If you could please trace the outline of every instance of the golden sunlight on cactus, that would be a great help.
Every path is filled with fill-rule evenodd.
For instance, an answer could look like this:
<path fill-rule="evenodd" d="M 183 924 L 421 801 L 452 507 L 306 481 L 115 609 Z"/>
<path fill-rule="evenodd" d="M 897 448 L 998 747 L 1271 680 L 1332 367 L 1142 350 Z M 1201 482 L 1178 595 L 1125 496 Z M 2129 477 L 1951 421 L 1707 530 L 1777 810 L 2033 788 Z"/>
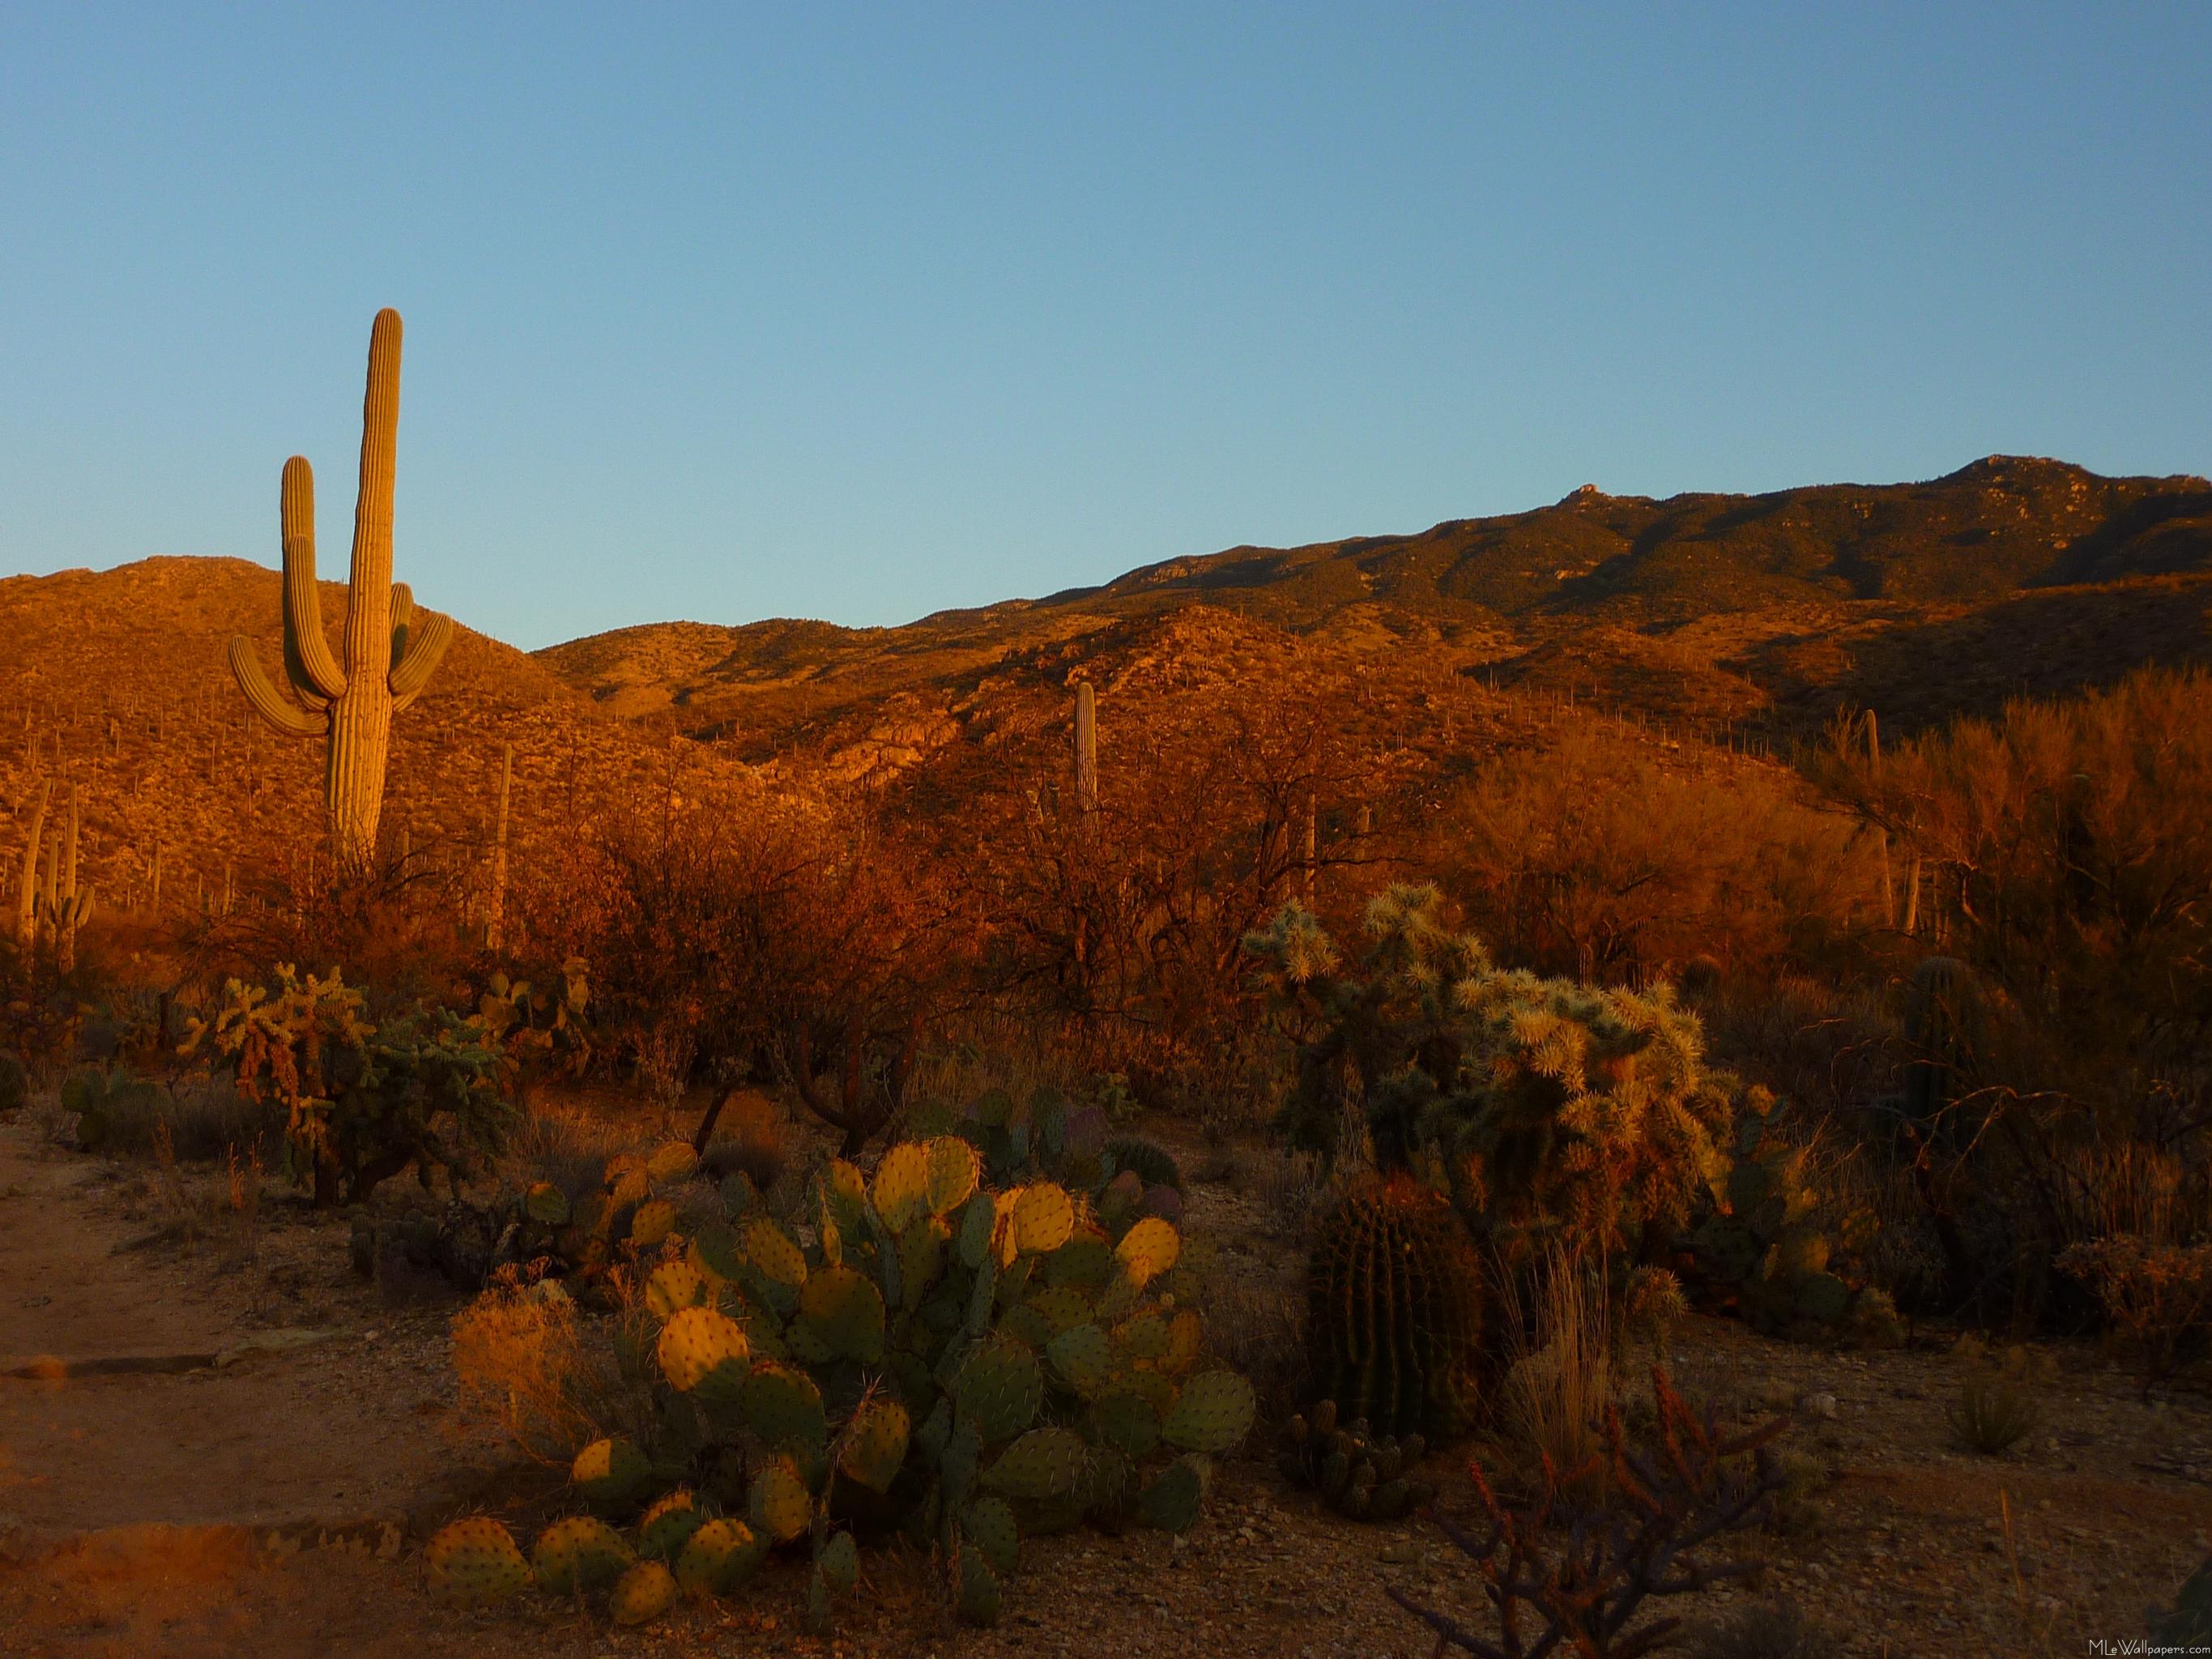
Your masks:
<path fill-rule="evenodd" d="M 228 652 L 234 675 L 251 706 L 271 726 L 286 735 L 327 738 L 325 799 L 332 854 L 342 867 L 360 868 L 373 858 L 382 803 L 392 714 L 421 693 L 453 635 L 451 618 L 427 611 L 417 624 L 410 588 L 391 581 L 392 508 L 402 325 L 396 310 L 380 311 L 373 325 L 364 409 L 362 447 L 343 666 L 334 659 L 324 634 L 315 574 L 313 489 L 311 465 L 302 457 L 292 456 L 283 471 L 280 501 L 283 570 L 283 652 L 287 678 L 297 702 L 285 697 L 264 672 L 248 640 L 234 635 Z"/>

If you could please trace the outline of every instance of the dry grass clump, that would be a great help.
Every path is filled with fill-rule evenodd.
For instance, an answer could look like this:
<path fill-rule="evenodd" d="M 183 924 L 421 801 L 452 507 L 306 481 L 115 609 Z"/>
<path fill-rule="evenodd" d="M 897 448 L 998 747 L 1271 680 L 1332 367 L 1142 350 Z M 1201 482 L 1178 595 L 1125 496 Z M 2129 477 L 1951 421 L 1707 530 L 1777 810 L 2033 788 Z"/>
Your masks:
<path fill-rule="evenodd" d="M 1546 1459 L 1562 1476 L 1590 1462 L 1605 1449 L 1605 1415 L 1615 1392 L 1613 1323 L 1605 1286 L 1578 1252 L 1556 1248 L 1540 1261 L 1526 1295 L 1509 1272 L 1496 1275 L 1512 1355 L 1505 1377 L 1502 1400 L 1504 1425 L 1528 1450 Z"/>
<path fill-rule="evenodd" d="M 717 1183 L 733 1173 L 744 1173 L 757 1192 L 768 1193 L 791 1166 L 790 1145 L 783 1115 L 767 1096 L 750 1090 L 732 1095 L 716 1120 L 714 1135 L 702 1154 L 702 1165 Z"/>
<path fill-rule="evenodd" d="M 457 1415 L 461 1430 L 499 1440 L 544 1463 L 567 1463 L 580 1448 L 606 1433 L 625 1433 L 642 1442 L 649 1438 L 653 1407 L 648 1379 L 626 1375 L 617 1353 L 624 1345 L 588 1341 L 580 1310 L 556 1284 L 495 1285 L 454 1316 L 451 1323 L 452 1357 L 459 1388 Z"/>

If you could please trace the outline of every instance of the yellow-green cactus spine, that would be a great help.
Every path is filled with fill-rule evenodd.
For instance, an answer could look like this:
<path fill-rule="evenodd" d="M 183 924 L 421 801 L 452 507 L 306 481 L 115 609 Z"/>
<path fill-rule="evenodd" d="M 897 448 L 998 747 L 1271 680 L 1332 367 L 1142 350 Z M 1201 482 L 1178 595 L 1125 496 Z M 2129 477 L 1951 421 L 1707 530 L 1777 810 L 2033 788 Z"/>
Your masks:
<path fill-rule="evenodd" d="M 378 313 L 372 330 L 343 668 L 333 656 L 324 635 L 315 573 L 313 474 L 308 461 L 295 455 L 283 467 L 280 498 L 283 574 L 283 654 L 287 677 L 298 702 L 283 696 L 264 674 L 249 641 L 234 636 L 228 649 L 233 673 L 252 708 L 281 733 L 327 738 L 326 813 L 334 856 L 344 868 L 364 868 L 374 857 L 386 769 L 392 716 L 421 693 L 452 636 L 451 618 L 426 612 L 418 623 L 409 589 L 391 580 L 392 508 L 402 326 L 398 313 L 388 308 Z"/>

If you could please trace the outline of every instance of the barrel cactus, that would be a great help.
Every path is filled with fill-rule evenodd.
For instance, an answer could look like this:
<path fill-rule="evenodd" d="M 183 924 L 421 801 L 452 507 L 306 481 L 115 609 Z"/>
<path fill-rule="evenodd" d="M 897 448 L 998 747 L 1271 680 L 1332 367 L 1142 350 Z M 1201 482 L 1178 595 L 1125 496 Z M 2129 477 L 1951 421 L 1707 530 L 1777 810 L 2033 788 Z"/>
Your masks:
<path fill-rule="evenodd" d="M 1476 1407 L 1482 1295 L 1481 1271 L 1462 1221 L 1443 1198 L 1406 1175 L 1364 1182 L 1349 1189 L 1321 1224 L 1309 1269 L 1309 1346 L 1320 1390 L 1350 1418 L 1366 1419 L 1380 1435 L 1450 1438 L 1468 1428 Z"/>

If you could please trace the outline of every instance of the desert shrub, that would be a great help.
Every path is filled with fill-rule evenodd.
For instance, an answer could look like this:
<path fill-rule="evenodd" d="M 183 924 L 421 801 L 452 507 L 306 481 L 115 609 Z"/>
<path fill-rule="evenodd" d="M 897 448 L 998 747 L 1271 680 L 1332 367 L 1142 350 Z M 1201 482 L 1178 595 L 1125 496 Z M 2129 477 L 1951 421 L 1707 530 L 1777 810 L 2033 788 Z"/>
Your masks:
<path fill-rule="evenodd" d="M 896 1116 L 926 1029 L 958 994 L 963 935 L 950 907 L 897 839 L 857 809 L 783 799 L 731 814 L 702 799 L 652 814 L 614 815 L 596 828 L 574 884 L 579 893 L 560 921 L 559 946 L 592 963 L 596 1012 L 607 1056 L 639 1061 L 641 1078 L 658 1071 L 672 1098 L 695 1078 L 715 1079 L 725 1091 L 748 1082 L 786 1080 L 857 1150 Z M 537 924 L 538 936 L 554 939 L 550 920 Z"/>
<path fill-rule="evenodd" d="M 167 1156 L 190 1162 L 218 1161 L 238 1157 L 264 1158 L 272 1151 L 276 1127 L 269 1107 L 242 1094 L 225 1079 L 186 1080 L 171 1088 L 115 1070 L 89 1068 L 73 1074 L 62 1086 L 61 1104 L 77 1116 L 77 1144 L 83 1150 L 113 1158 L 145 1157 L 155 1152 L 157 1139 Z"/>
<path fill-rule="evenodd" d="M 2199 1165 L 2212 1096 L 2212 676 L 2151 670 L 2065 703 L 2013 702 L 1999 721 L 1967 720 L 1897 744 L 1877 760 L 1845 722 L 1813 773 L 1836 803 L 1885 832 L 1906 868 L 1910 928 L 1942 955 L 1904 989 L 1907 1015 L 1944 995 L 1953 1015 L 1927 1026 L 1911 1065 L 1926 1122 L 1907 1121 L 1907 1146 L 1946 1249 L 1954 1299 L 1985 1304 L 2009 1290 L 2014 1317 L 2031 1316 L 2051 1297 L 2051 1258 L 2081 1237 L 2081 1193 L 2066 1166 L 2081 1150 L 2140 1142 Z"/>
<path fill-rule="evenodd" d="M 1837 939 L 1872 908 L 1880 878 L 1874 850 L 1820 805 L 1798 779 L 1768 768 L 1736 768 L 1723 779 L 1663 762 L 1645 741 L 1574 725 L 1542 749 L 1513 749 L 1486 763 L 1437 812 L 1427 849 L 1430 866 L 1501 959 L 1591 982 L 1638 983 L 1699 958 L 1722 975 L 1741 977 L 1785 962 L 1818 961 L 1833 953 Z"/>
<path fill-rule="evenodd" d="M 2136 1346 L 2142 1356 L 2144 1393 L 2171 1374 L 2178 1363 L 2212 1326 L 2212 1243 L 2184 1246 L 2124 1233 L 2070 1246 L 2057 1258 L 2059 1269 L 2086 1282 L 2096 1295 L 2112 1328 Z"/>
<path fill-rule="evenodd" d="M 1437 1655 L 1455 1650 L 1492 1659 L 1525 1659 L 1557 1651 L 1595 1659 L 1629 1659 L 1664 1647 L 1681 1620 L 1666 1616 L 1644 1622 L 1648 1600 L 1701 1590 L 1717 1581 L 1752 1576 L 1751 1565 L 1698 1562 L 1693 1553 L 1725 1533 L 1756 1525 L 1766 1517 L 1784 1480 L 1771 1444 L 1785 1427 L 1778 1419 L 1742 1436 L 1723 1437 L 1711 1413 L 1700 1417 L 1674 1389 L 1662 1371 L 1654 1371 L 1653 1425 L 1644 1435 L 1631 1437 L 1618 1407 L 1607 1409 L 1604 1451 L 1573 1470 L 1547 1467 L 1527 1503 L 1509 1504 L 1495 1492 L 1479 1462 L 1469 1468 L 1487 1527 L 1479 1534 L 1440 1515 L 1436 1523 L 1466 1561 L 1498 1619 L 1496 1639 L 1393 1585 L 1385 1592 L 1435 1632 Z M 1565 1513 L 1574 1522 L 1563 1534 L 1554 1524 Z M 1602 1493 L 1597 1500 L 1571 1498 L 1577 1492 Z"/>
<path fill-rule="evenodd" d="M 0 1115 L 10 1115 L 21 1109 L 28 1099 L 29 1089 L 27 1073 L 21 1060 L 13 1053 L 0 1052 Z"/>
<path fill-rule="evenodd" d="M 464 1018 L 441 1008 L 417 1006 L 374 1025 L 362 1018 L 362 995 L 334 971 L 329 979 L 301 978 L 281 963 L 273 989 L 231 981 L 212 1022 L 191 1021 L 189 1045 L 220 1059 L 245 1097 L 284 1112 L 284 1168 L 297 1179 L 313 1179 L 318 1202 L 360 1201 L 383 1181 L 414 1165 L 427 1186 L 433 1170 L 464 1180 L 501 1152 L 516 1114 L 503 1091 L 504 1057 L 488 1038 L 481 1017 Z"/>

